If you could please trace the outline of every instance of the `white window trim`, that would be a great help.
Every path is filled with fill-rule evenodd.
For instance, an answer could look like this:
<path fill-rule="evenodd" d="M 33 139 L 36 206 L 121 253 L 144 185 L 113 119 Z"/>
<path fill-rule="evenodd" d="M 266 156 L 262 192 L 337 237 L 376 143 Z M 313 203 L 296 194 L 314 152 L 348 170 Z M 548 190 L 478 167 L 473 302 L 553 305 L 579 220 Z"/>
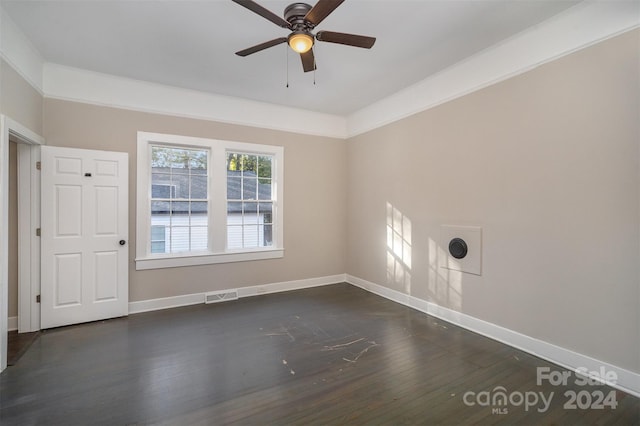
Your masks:
<path fill-rule="evenodd" d="M 136 228 L 136 270 L 141 270 L 245 261 L 279 258 L 284 256 L 283 210 L 284 148 L 280 146 L 267 145 L 145 132 L 137 132 L 137 193 Z M 169 254 L 152 254 L 150 237 L 151 219 L 150 209 L 151 187 L 150 181 L 151 173 L 150 153 L 152 144 L 160 144 L 208 149 L 210 153 L 209 158 L 210 199 L 209 214 L 209 250 L 202 252 L 175 253 Z M 275 157 L 273 209 L 273 222 L 275 227 L 272 246 L 263 248 L 254 248 L 239 250 L 226 250 L 226 217 L 227 213 L 226 198 L 226 155 L 228 151 L 270 155 Z M 223 182 L 224 194 L 216 196 L 216 182 Z"/>

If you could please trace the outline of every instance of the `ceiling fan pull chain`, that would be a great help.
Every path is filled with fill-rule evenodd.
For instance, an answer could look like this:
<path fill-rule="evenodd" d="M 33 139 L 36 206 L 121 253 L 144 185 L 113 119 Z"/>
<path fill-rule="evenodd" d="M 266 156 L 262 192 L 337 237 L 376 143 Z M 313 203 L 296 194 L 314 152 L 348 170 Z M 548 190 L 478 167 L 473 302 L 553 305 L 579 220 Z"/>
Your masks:
<path fill-rule="evenodd" d="M 287 45 L 285 45 L 286 64 L 286 88 L 289 88 L 289 49 Z"/>

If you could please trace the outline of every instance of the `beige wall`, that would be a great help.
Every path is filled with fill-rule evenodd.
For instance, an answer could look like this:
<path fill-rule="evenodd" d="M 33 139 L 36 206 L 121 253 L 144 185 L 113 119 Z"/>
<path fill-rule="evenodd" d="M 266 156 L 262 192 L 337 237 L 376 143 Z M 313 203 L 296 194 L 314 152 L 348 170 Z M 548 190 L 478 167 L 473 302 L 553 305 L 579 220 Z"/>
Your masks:
<path fill-rule="evenodd" d="M 386 286 L 633 371 L 640 372 L 640 265 L 640 189 L 639 184 L 640 96 L 640 33 L 636 30 L 591 47 L 475 93 L 348 140 L 349 181 L 347 273 Z M 483 230 L 483 276 L 453 273 L 436 266 L 445 247 L 438 247 L 441 224 L 482 226 Z M 410 221 L 411 267 L 388 253 L 386 243 L 386 207 L 389 202 Z"/>
<path fill-rule="evenodd" d="M 15 121 L 37 134 L 42 135 L 43 111 L 43 96 L 36 90 L 25 80 L 10 66 L 4 61 L 0 59 L 0 91 L 2 95 L 0 98 L 0 111 Z"/>
<path fill-rule="evenodd" d="M 134 301 L 207 291 L 341 274 L 345 272 L 346 220 L 346 146 L 343 140 L 302 135 L 206 121 L 151 114 L 50 99 L 46 99 L 44 111 L 44 135 L 47 145 L 129 152 L 130 190 L 130 300 Z M 133 260 L 135 251 L 136 147 L 137 131 L 155 132 L 284 146 L 285 170 L 285 229 L 285 256 L 281 259 L 142 271 L 136 271 Z"/>

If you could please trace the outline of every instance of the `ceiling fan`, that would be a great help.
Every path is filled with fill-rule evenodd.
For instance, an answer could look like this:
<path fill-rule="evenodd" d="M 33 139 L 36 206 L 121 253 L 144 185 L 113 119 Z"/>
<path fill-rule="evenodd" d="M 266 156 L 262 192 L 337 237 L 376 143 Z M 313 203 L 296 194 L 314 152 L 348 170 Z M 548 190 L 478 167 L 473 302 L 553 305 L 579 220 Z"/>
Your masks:
<path fill-rule="evenodd" d="M 345 0 L 319 0 L 313 7 L 305 3 L 292 3 L 284 9 L 284 19 L 251 0 L 232 0 L 236 3 L 246 8 L 272 22 L 291 31 L 288 37 L 280 37 L 236 52 L 237 55 L 244 57 L 271 47 L 287 42 L 292 49 L 300 55 L 304 72 L 316 70 L 316 65 L 313 50 L 314 40 L 370 49 L 374 44 L 377 38 L 366 36 L 328 31 L 318 31 L 315 35 L 312 31 L 318 25 Z"/>

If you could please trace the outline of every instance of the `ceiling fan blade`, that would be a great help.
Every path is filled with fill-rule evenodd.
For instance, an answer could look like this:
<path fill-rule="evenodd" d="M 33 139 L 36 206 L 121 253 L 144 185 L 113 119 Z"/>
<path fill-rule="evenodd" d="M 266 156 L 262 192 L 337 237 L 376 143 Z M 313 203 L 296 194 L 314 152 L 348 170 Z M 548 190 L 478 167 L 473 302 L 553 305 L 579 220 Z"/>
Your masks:
<path fill-rule="evenodd" d="M 306 15 L 304 19 L 316 26 L 322 21 L 331 13 L 341 4 L 346 0 L 319 0 L 313 7 Z"/>
<path fill-rule="evenodd" d="M 301 53 L 300 55 L 302 62 L 304 72 L 308 72 L 313 71 L 316 69 L 315 59 L 314 54 L 312 49 L 311 49 L 305 53 Z"/>
<path fill-rule="evenodd" d="M 284 28 L 291 29 L 291 25 L 285 20 L 267 9 L 251 0 L 231 0 L 236 3 L 246 8 L 270 21 Z"/>
<path fill-rule="evenodd" d="M 316 35 L 316 39 L 319 41 L 335 43 L 347 45 L 356 47 L 365 48 L 371 48 L 374 44 L 377 38 L 365 36 L 352 34 L 334 32 L 330 31 L 319 31 Z"/>
<path fill-rule="evenodd" d="M 240 51 L 236 52 L 236 55 L 244 57 L 279 44 L 287 42 L 287 37 L 282 37 L 276 39 L 265 42 L 248 48 Z"/>

